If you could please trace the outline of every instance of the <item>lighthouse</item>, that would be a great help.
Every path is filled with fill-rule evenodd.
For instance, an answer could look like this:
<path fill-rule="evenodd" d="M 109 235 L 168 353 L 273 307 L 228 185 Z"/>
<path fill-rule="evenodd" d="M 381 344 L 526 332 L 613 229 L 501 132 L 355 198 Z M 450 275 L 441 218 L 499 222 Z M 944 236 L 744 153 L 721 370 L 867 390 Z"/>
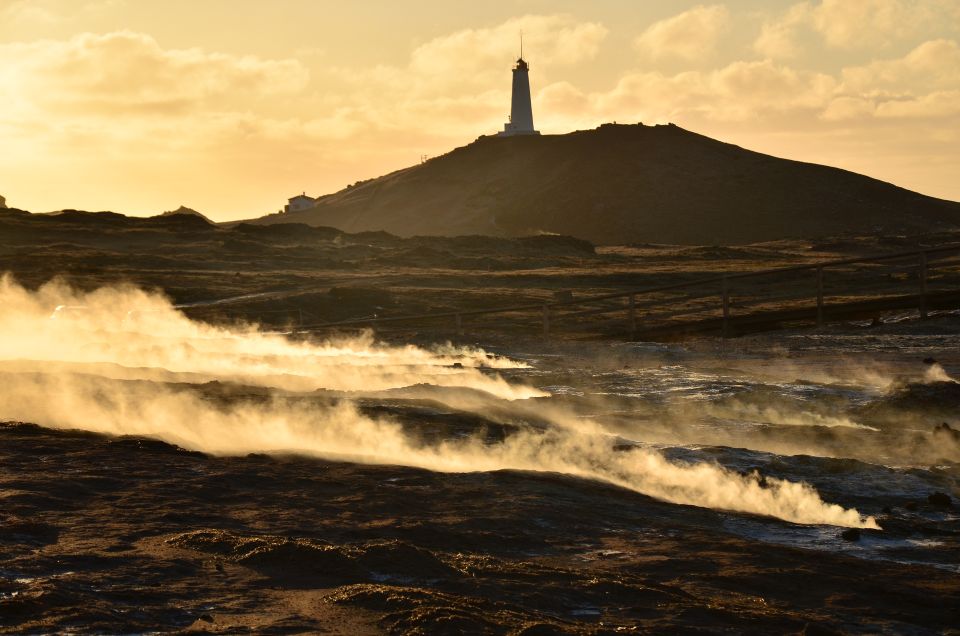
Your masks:
<path fill-rule="evenodd" d="M 498 136 L 530 135 L 540 135 L 539 131 L 535 130 L 533 123 L 529 81 L 529 66 L 522 56 L 522 39 L 521 41 L 521 54 L 512 71 L 512 95 L 510 121 L 504 124 L 504 129 Z"/>

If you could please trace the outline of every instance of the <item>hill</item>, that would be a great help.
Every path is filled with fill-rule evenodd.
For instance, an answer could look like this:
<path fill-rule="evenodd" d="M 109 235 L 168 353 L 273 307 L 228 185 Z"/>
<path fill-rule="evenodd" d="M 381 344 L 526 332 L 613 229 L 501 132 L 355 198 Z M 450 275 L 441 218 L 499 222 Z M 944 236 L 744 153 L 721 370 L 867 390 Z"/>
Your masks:
<path fill-rule="evenodd" d="M 671 124 L 654 126 L 606 124 L 594 130 L 546 136 L 486 137 L 428 161 L 320 198 L 315 209 L 263 217 L 252 222 L 264 224 L 295 222 L 336 227 L 349 232 L 381 230 L 402 236 L 478 234 L 500 236 L 518 236 L 545 232 L 575 236 L 598 244 L 653 243 L 694 244 L 741 244 L 785 238 L 814 238 L 828 235 L 933 231 L 960 227 L 960 203 L 936 199 L 845 170 L 773 157 L 696 134 Z"/>
<path fill-rule="evenodd" d="M 166 211 L 154 217 L 174 217 L 178 215 L 186 215 L 198 217 L 208 224 L 213 224 L 213 221 L 201 213 L 191 208 L 181 205 L 175 210 Z"/>

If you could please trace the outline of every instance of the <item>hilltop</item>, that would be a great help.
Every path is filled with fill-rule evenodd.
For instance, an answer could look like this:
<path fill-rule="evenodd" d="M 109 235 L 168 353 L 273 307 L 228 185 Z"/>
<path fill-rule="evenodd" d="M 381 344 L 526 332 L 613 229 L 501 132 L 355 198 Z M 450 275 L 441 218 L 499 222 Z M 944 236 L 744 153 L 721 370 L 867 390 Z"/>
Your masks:
<path fill-rule="evenodd" d="M 162 217 L 168 217 L 180 215 L 185 215 L 198 217 L 208 224 L 212 224 L 215 222 L 203 214 L 191 208 L 181 205 L 177 209 L 164 212 L 155 216 Z"/>
<path fill-rule="evenodd" d="M 263 217 L 252 222 L 263 224 L 295 222 L 335 227 L 350 232 L 382 230 L 401 236 L 477 234 L 503 236 L 555 233 L 574 236 L 599 244 L 654 243 L 693 244 L 742 244 L 786 238 L 813 238 L 839 234 L 916 233 L 960 227 L 960 204 L 926 196 L 868 177 L 832 167 L 777 158 L 699 135 L 671 124 L 654 126 L 605 124 L 596 129 L 562 135 L 485 137 L 424 163 L 372 179 L 319 199 L 314 209 Z"/>

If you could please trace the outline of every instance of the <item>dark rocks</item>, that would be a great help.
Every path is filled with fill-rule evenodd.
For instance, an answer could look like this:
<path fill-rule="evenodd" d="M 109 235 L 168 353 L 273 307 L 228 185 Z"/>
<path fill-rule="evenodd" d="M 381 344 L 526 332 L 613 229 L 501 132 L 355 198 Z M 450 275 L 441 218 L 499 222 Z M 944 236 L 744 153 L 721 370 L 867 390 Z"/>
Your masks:
<path fill-rule="evenodd" d="M 757 482 L 760 487 L 766 489 L 770 487 L 764 475 L 761 474 L 758 469 L 755 468 L 748 471 L 738 471 L 738 474 L 745 479 L 751 479 Z"/>
<path fill-rule="evenodd" d="M 327 581 L 341 584 L 365 579 L 366 574 L 345 551 L 337 547 L 305 539 L 293 540 L 282 537 L 266 536 L 247 539 L 237 537 L 230 557 L 237 563 L 254 569 L 275 579 L 294 583 L 298 580 Z M 212 542 L 211 549 L 215 551 L 220 547 Z"/>
<path fill-rule="evenodd" d="M 410 573 L 416 572 L 418 577 L 434 579 L 459 576 L 458 572 L 446 564 L 429 551 L 397 540 L 369 542 L 353 546 L 336 546 L 310 539 L 291 539 L 274 535 L 242 536 L 225 530 L 207 529 L 179 534 L 167 540 L 170 545 L 215 555 L 256 570 L 278 581 L 293 585 L 306 579 L 340 585 L 371 580 L 410 579 Z"/>
<path fill-rule="evenodd" d="M 856 528 L 850 528 L 841 532 L 840 537 L 844 540 L 854 542 L 860 540 L 862 534 L 860 529 Z"/>
<path fill-rule="evenodd" d="M 802 636 L 841 636 L 842 632 L 838 632 L 823 625 L 815 623 L 807 623 L 799 634 Z"/>
<path fill-rule="evenodd" d="M 955 602 L 960 585 L 955 572 L 900 563 L 896 559 L 952 564 L 957 546 L 944 519 L 892 519 L 882 534 L 863 529 L 862 543 L 836 543 L 843 526 L 827 529 L 834 548 L 812 552 L 732 533 L 716 521 L 724 513 L 670 504 L 622 489 L 572 477 L 511 471 L 454 474 L 279 455 L 273 458 L 188 456 L 163 446 L 141 448 L 54 430 L 0 425 L 0 461 L 5 513 L 0 515 L 0 633 L 239 633 L 381 632 L 420 634 L 469 633 L 513 634 L 592 633 L 699 633 L 725 632 L 825 634 L 855 630 L 857 624 L 879 631 L 943 633 L 956 624 Z M 446 432 L 481 430 L 492 422 L 477 415 L 449 414 L 424 405 L 397 407 L 398 418 Z M 63 530 L 58 544 L 42 546 L 3 534 L 14 511 L 21 522 L 45 523 Z M 898 541 L 887 560 L 848 558 L 876 540 L 915 535 L 938 539 L 916 550 Z M 857 496 L 860 509 L 871 513 L 888 504 L 899 514 L 909 498 Z M 73 507 L 43 493 L 58 491 L 77 482 L 92 492 Z M 796 458 L 743 464 L 745 471 L 780 475 Z M 747 591 L 746 603 L 730 606 L 730 590 Z M 35 536 L 43 529 L 20 524 L 16 534 Z M 915 498 L 922 510 L 953 511 L 928 505 L 925 494 Z M 924 490 L 956 494 L 943 481 Z M 172 521 L 170 510 L 178 511 L 186 521 Z M 133 549 L 113 553 L 118 543 Z"/>
<path fill-rule="evenodd" d="M 55 526 L 46 523 L 13 517 L 8 517 L 0 522 L 0 542 L 7 544 L 23 544 L 33 546 L 39 546 L 57 543 L 61 530 Z"/>
<path fill-rule="evenodd" d="M 960 383 L 949 380 L 901 385 L 888 391 L 886 395 L 863 406 L 852 409 L 848 414 L 856 420 L 885 428 L 892 427 L 901 427 L 906 418 L 915 421 L 921 418 L 932 423 L 954 421 L 960 408 Z M 941 423 L 932 432 L 939 439 L 953 438 L 950 426 L 945 427 Z M 951 440 L 948 457 L 956 453 Z"/>
<path fill-rule="evenodd" d="M 517 636 L 561 636 L 567 633 L 556 625 L 538 622 L 526 625 L 522 627 L 516 632 Z"/>
<path fill-rule="evenodd" d="M 566 252 L 570 251 L 588 255 L 595 255 L 595 246 L 590 242 L 573 236 L 554 234 L 542 234 L 538 235 L 518 237 L 517 242 L 524 247 L 540 251 L 557 251 Z"/>
<path fill-rule="evenodd" d="M 952 506 L 952 499 L 948 494 L 941 492 L 933 492 L 928 497 L 928 503 L 935 506 L 942 507 L 947 507 Z"/>

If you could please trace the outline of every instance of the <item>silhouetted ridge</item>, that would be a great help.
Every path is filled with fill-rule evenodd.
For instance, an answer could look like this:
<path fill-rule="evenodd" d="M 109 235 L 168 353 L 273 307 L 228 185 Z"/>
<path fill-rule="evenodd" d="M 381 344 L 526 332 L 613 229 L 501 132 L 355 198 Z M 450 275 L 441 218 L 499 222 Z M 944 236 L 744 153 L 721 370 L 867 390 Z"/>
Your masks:
<path fill-rule="evenodd" d="M 208 224 L 213 224 L 213 221 L 201 213 L 191 208 L 181 205 L 176 210 L 166 211 L 152 218 L 162 218 L 173 217 L 178 218 L 182 221 L 183 217 L 192 216 L 203 220 Z"/>
<path fill-rule="evenodd" d="M 575 236 L 602 245 L 646 242 L 690 244 L 737 244 L 796 237 L 810 238 L 849 233 L 926 232 L 960 226 L 960 204 L 912 192 L 884 182 L 840 169 L 772 157 L 668 125 L 655 126 L 606 124 L 594 130 L 547 136 L 487 137 L 416 166 L 401 170 L 321 198 L 314 209 L 265 217 L 255 223 L 304 223 L 334 227 L 350 232 L 381 230 L 402 236 L 474 234 L 508 236 L 554 233 Z"/>

